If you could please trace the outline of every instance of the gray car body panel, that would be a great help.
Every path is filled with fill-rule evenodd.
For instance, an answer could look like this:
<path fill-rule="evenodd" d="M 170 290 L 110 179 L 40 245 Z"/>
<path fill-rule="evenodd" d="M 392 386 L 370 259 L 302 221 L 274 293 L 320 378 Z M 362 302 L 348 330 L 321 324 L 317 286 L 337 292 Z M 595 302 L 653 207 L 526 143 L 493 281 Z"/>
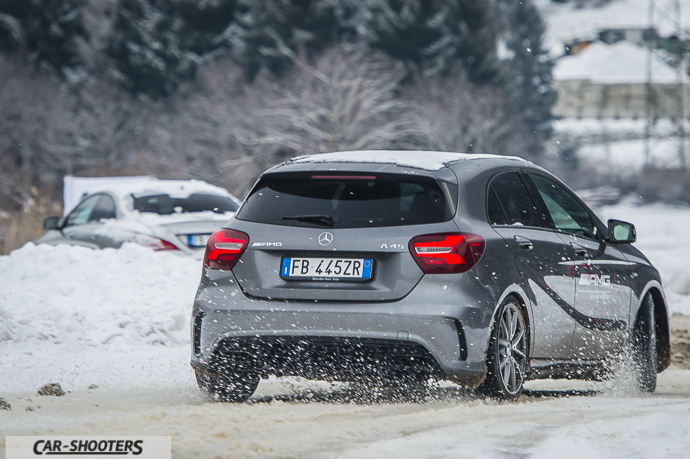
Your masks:
<path fill-rule="evenodd" d="M 223 339 L 235 337 L 298 336 L 367 338 L 416 342 L 421 345 L 434 357 L 447 377 L 475 386 L 485 375 L 486 350 L 496 310 L 509 295 L 518 299 L 528 315 L 532 377 L 584 377 L 589 374 L 578 370 L 590 364 L 599 365 L 621 344 L 621 339 L 632 327 L 645 294 L 654 289 L 669 319 L 658 272 L 634 246 L 582 239 L 577 240 L 554 229 L 490 225 L 487 215 L 487 189 L 492 178 L 503 171 L 531 172 L 545 175 L 568 189 L 562 182 L 541 168 L 517 158 L 465 156 L 438 169 L 411 167 L 409 162 L 401 164 L 356 161 L 363 154 L 354 152 L 351 161 L 297 161 L 275 166 L 264 173 L 337 171 L 426 175 L 458 185 L 457 210 L 449 222 L 422 225 L 363 229 L 309 228 L 262 224 L 233 219 L 225 227 L 249 234 L 249 247 L 232 272 L 204 268 L 192 315 L 202 321 L 193 320 L 192 338 L 199 348 L 192 352 L 192 365 L 199 371 L 207 370 L 212 356 Z M 480 262 L 464 274 L 422 274 L 407 247 L 411 238 L 419 235 L 454 231 L 481 235 L 487 244 Z M 278 275 L 280 259 L 287 253 L 321 256 L 340 254 L 373 257 L 380 266 L 370 284 L 285 281 Z M 613 276 L 607 290 L 588 290 L 578 282 L 581 275 Z M 324 250 L 316 240 L 324 230 L 333 233 L 333 245 Z M 457 324 L 461 324 L 466 341 L 467 357 L 461 360 Z M 532 239 L 534 248 L 526 251 L 516 245 L 516 236 Z M 607 237 L 607 227 L 589 210 L 601 237 Z M 574 243 L 585 245 L 591 253 L 578 259 Z M 280 243 L 279 247 L 252 247 L 252 243 Z M 382 243 L 396 250 L 381 250 Z"/>

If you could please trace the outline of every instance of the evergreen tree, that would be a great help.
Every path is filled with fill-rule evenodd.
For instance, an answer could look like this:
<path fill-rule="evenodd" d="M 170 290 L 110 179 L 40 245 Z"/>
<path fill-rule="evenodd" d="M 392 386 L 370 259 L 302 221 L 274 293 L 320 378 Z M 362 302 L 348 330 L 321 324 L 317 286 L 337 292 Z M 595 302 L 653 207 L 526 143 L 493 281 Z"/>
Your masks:
<path fill-rule="evenodd" d="M 348 0 L 338 7 L 338 16 L 341 26 L 352 34 L 351 38 L 360 39 L 370 48 L 381 50 L 393 58 L 403 62 L 411 69 L 420 70 L 426 73 L 435 73 L 441 68 L 445 67 L 447 59 L 451 57 L 454 52 L 457 42 L 448 23 L 451 15 L 448 7 L 454 2 L 446 2 L 435 0 Z M 339 0 L 334 0 L 330 3 L 337 4 Z"/>
<path fill-rule="evenodd" d="M 333 7 L 327 2 L 316 0 L 237 0 L 241 7 L 236 22 L 225 31 L 224 38 L 238 63 L 243 67 L 246 76 L 251 80 L 263 67 L 279 75 L 294 59 L 298 52 L 303 51 L 310 53 L 320 51 L 337 39 L 339 32 L 333 14 Z"/>
<path fill-rule="evenodd" d="M 380 50 L 392 57 L 405 63 L 409 69 L 428 76 L 450 71 L 459 66 L 464 69 L 473 81 L 489 81 L 493 79 L 498 68 L 495 53 L 496 33 L 494 29 L 493 0 L 478 1 L 474 0 L 321 0 L 333 7 L 341 35 L 350 40 L 361 40 L 370 48 Z"/>
<path fill-rule="evenodd" d="M 426 76 L 455 72 L 459 67 L 474 83 L 494 82 L 499 67 L 496 55 L 497 23 L 494 11 L 497 0 L 175 0 L 119 0 L 112 36 L 107 51 L 117 75 L 124 84 L 134 92 L 145 92 L 157 97 L 169 95 L 184 79 L 192 78 L 201 62 L 221 46 L 228 47 L 250 81 L 263 68 L 279 76 L 292 62 L 298 53 L 316 54 L 331 44 L 358 44 L 370 49 L 379 50 L 404 63 L 412 73 L 419 72 Z"/>
<path fill-rule="evenodd" d="M 15 51 L 21 46 L 25 44 L 25 34 L 24 21 L 28 16 L 30 12 L 31 2 L 19 2 L 11 0 L 0 0 L 0 49 L 7 51 Z"/>
<path fill-rule="evenodd" d="M 232 23 L 236 9 L 235 0 L 120 0 L 117 6 L 113 30 L 106 51 L 115 74 L 122 83 L 134 93 L 145 93 L 153 97 L 162 97 L 171 94 L 181 82 L 194 76 L 200 64 L 222 45 L 221 34 Z"/>
<path fill-rule="evenodd" d="M 500 26 L 496 17 L 496 10 L 497 2 L 493 0 L 456 0 L 456 16 L 453 22 L 455 34 L 458 38 L 458 45 L 454 57 L 460 61 L 466 71 L 470 81 L 481 84 L 494 83 L 498 75 L 500 66 L 497 56 L 497 43 L 500 33 Z"/>
<path fill-rule="evenodd" d="M 75 37 L 86 37 L 86 32 L 82 24 L 80 8 L 84 4 L 84 0 L 0 0 L 0 48 L 13 52 L 23 46 L 34 56 L 39 65 L 58 71 L 63 71 L 68 68 L 72 68 L 81 64 L 75 44 Z"/>
<path fill-rule="evenodd" d="M 543 141 L 551 135 L 551 109 L 556 100 L 557 95 L 552 86 L 552 72 L 553 64 L 549 58 L 548 53 L 542 46 L 542 42 L 545 26 L 543 21 L 537 9 L 531 0 L 508 0 L 507 5 L 507 36 L 506 45 L 514 55 L 506 63 L 506 80 L 505 84 L 507 93 L 514 108 L 522 115 L 525 125 L 538 141 Z"/>

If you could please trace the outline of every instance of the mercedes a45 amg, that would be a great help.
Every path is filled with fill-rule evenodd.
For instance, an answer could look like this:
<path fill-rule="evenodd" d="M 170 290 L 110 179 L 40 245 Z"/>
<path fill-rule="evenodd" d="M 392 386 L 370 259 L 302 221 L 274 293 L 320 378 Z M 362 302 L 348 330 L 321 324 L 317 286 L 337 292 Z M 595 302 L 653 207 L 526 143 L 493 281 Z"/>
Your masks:
<path fill-rule="evenodd" d="M 633 224 L 610 219 L 605 225 L 565 184 L 545 170 L 519 158 L 485 155 L 400 151 L 357 151 L 298 157 L 270 169 L 261 176 L 234 217 L 207 241 L 203 274 L 192 312 L 192 362 L 200 387 L 219 400 L 242 401 L 251 396 L 261 377 L 291 375 L 330 380 L 450 380 L 501 398 L 514 399 L 522 392 L 524 381 L 534 378 L 601 378 L 607 373 L 612 356 L 629 353 L 635 363 L 637 382 L 641 390 L 654 391 L 657 373 L 669 365 L 670 341 L 667 307 L 659 273 L 632 244 L 636 238 Z"/>

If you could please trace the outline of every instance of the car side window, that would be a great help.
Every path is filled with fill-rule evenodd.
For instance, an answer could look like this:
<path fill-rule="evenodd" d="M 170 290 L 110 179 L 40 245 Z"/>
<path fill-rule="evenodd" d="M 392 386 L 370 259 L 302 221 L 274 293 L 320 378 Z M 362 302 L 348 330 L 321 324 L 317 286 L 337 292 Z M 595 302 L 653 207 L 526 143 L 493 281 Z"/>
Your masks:
<path fill-rule="evenodd" d="M 116 211 L 115 204 L 113 200 L 110 196 L 105 195 L 101 195 L 89 217 L 88 221 L 99 221 L 102 219 L 111 219 L 116 218 Z"/>
<path fill-rule="evenodd" d="M 115 205 L 113 201 L 109 196 L 101 195 L 94 195 L 83 200 L 68 216 L 65 225 L 65 227 L 82 225 L 94 221 L 98 221 L 105 218 L 116 218 Z"/>
<path fill-rule="evenodd" d="M 488 204 L 489 207 L 488 212 L 492 224 L 505 224 L 512 225 L 541 227 L 542 225 L 538 211 L 530 195 L 521 178 L 517 172 L 511 172 L 502 174 L 493 179 L 490 186 Z"/>
<path fill-rule="evenodd" d="M 565 189 L 561 186 L 548 178 L 534 174 L 528 174 L 543 200 L 550 214 L 556 229 L 566 233 L 592 238 L 595 238 L 596 231 L 594 223 L 590 214 L 584 206 Z"/>
<path fill-rule="evenodd" d="M 98 201 L 101 196 L 91 196 L 79 203 L 70 213 L 67 218 L 65 225 L 67 227 L 81 225 L 88 222 L 92 212 Z"/>

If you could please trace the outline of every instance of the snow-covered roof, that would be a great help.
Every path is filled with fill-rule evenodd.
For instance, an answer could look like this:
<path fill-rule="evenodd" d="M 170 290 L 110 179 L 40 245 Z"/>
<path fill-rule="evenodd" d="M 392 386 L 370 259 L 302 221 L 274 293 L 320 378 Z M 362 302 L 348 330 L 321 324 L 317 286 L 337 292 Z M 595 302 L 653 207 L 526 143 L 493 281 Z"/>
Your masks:
<path fill-rule="evenodd" d="M 522 158 L 484 154 L 452 153 L 448 152 L 420 151 L 371 150 L 370 150 L 354 151 L 327 153 L 297 157 L 290 160 L 290 163 L 325 163 L 329 162 L 338 163 L 368 163 L 389 164 L 431 171 L 437 171 L 451 164 L 461 161 L 483 159 L 503 159 L 519 161 L 524 161 Z"/>
<path fill-rule="evenodd" d="M 121 198 L 125 198 L 131 195 L 138 197 L 159 194 L 167 194 L 175 198 L 185 198 L 192 194 L 197 193 L 212 194 L 226 196 L 232 196 L 228 191 L 223 188 L 215 186 L 203 181 L 195 180 L 156 180 L 146 182 L 128 183 L 109 185 L 91 189 L 88 194 L 107 191 Z"/>
<path fill-rule="evenodd" d="M 557 60 L 553 72 L 554 79 L 558 81 L 575 80 L 588 80 L 594 83 L 609 84 L 640 84 L 648 82 L 648 49 L 626 41 L 621 41 L 611 45 L 598 41 L 593 43 L 577 54 L 563 57 Z M 678 81 L 678 73 L 662 59 L 653 54 L 654 83 L 674 83 Z"/>
<path fill-rule="evenodd" d="M 649 0 L 618 0 L 607 2 L 555 2 L 551 0 L 534 0 L 535 4 L 543 15 L 547 26 L 544 38 L 544 46 L 553 58 L 563 54 L 563 43 L 590 37 L 595 37 L 598 30 L 610 28 L 646 28 L 651 26 L 649 18 Z M 662 19 L 653 24 L 661 36 L 667 36 L 675 33 L 672 21 L 666 19 L 657 7 L 657 18 Z M 690 0 L 680 0 L 680 17 L 676 18 L 684 25 L 690 23 Z M 656 2 L 661 4 L 670 2 Z"/>
<path fill-rule="evenodd" d="M 84 195 L 90 193 L 92 189 L 113 186 L 118 184 L 127 183 L 131 185 L 138 183 L 152 181 L 158 178 L 149 175 L 145 176 L 103 177 L 77 177 L 70 175 L 64 176 L 63 201 L 63 215 L 67 215 L 80 201 Z"/>

